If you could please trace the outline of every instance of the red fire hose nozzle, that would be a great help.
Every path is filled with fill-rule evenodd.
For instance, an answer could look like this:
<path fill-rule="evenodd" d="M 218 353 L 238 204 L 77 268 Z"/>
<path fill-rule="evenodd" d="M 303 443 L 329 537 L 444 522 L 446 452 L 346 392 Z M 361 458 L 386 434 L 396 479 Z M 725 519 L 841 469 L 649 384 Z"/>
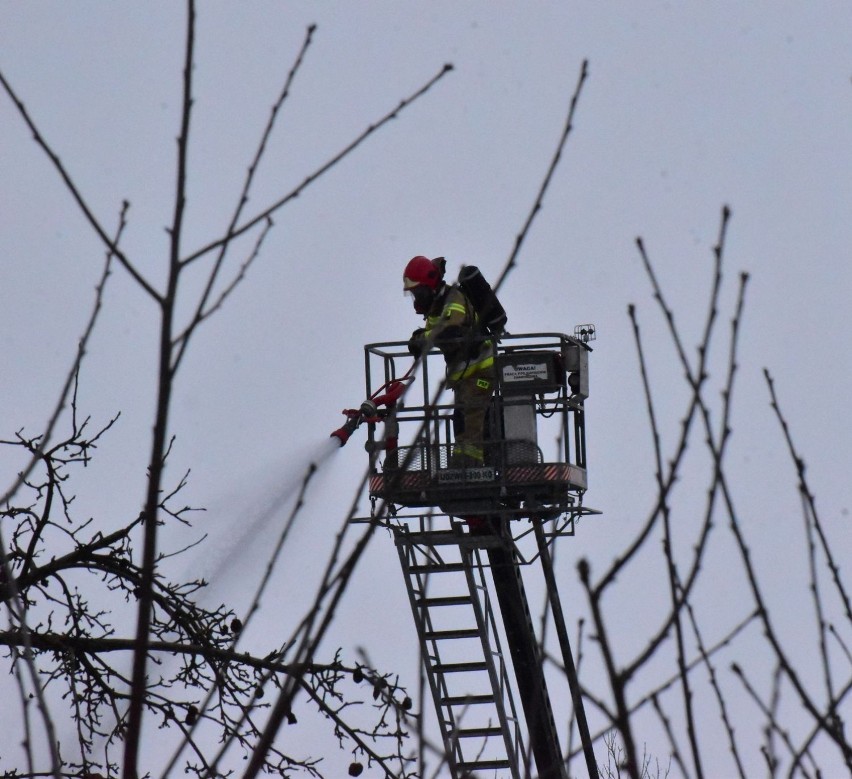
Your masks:
<path fill-rule="evenodd" d="M 362 403 L 359 410 L 364 417 L 376 417 L 378 414 L 378 407 L 385 406 L 389 409 L 393 407 L 406 388 L 406 384 L 398 380 L 390 381 L 386 386 L 386 392 L 381 395 L 375 395 L 369 398 Z"/>
<path fill-rule="evenodd" d="M 344 410 L 348 418 L 346 423 L 340 428 L 331 433 L 331 437 L 339 439 L 341 447 L 346 444 L 351 435 L 364 420 L 374 421 L 378 414 L 379 405 L 391 409 L 404 392 L 407 386 L 406 382 L 408 379 L 407 375 L 399 380 L 392 380 L 378 389 L 385 390 L 384 394 L 376 394 L 364 401 L 358 410 Z"/>
<path fill-rule="evenodd" d="M 361 423 L 362 417 L 360 414 L 351 416 L 344 425 L 330 434 L 330 437 L 334 437 L 338 439 L 341 447 L 345 445 L 353 432 L 354 432 Z"/>

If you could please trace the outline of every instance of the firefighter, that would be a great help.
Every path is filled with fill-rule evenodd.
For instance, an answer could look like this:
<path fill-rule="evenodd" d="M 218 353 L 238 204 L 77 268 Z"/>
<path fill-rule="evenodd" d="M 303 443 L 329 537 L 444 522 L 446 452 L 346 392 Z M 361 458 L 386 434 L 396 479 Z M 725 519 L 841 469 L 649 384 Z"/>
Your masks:
<path fill-rule="evenodd" d="M 475 308 L 460 288 L 444 283 L 445 259 L 415 256 L 407 264 L 403 275 L 404 291 L 412 296 L 415 312 L 425 318 L 425 327 L 414 330 L 408 345 L 409 351 L 418 358 L 427 343 L 437 346 L 445 357 L 447 385 L 455 392 L 453 422 L 454 444 L 449 466 L 460 468 L 481 466 L 484 462 L 483 442 L 486 437 L 486 417 L 495 382 L 493 344 L 480 324 Z"/>

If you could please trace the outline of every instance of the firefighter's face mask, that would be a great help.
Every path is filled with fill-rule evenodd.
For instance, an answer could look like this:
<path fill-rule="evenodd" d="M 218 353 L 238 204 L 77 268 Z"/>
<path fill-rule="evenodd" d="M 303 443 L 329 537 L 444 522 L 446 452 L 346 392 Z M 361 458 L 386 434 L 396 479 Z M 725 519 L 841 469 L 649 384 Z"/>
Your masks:
<path fill-rule="evenodd" d="M 408 291 L 412 295 L 415 312 L 421 315 L 426 315 L 431 308 L 435 298 L 435 291 L 425 285 L 419 285 Z"/>

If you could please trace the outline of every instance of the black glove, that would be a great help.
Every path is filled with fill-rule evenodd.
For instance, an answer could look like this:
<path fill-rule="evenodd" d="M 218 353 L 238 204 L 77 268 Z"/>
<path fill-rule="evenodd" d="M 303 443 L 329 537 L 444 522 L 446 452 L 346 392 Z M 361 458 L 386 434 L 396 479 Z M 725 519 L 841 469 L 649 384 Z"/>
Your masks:
<path fill-rule="evenodd" d="M 425 328 L 417 328 L 412 334 L 408 342 L 407 346 L 409 353 L 413 355 L 415 358 L 419 358 L 422 353 L 424 344 L 423 341 L 423 336 L 425 332 Z"/>

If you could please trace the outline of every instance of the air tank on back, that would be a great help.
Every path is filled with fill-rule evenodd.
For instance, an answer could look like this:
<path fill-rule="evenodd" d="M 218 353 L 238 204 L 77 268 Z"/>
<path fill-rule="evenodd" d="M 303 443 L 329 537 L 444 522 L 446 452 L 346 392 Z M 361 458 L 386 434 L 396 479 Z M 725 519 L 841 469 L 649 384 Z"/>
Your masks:
<path fill-rule="evenodd" d="M 493 335 L 499 337 L 504 332 L 507 321 L 507 314 L 490 285 L 476 266 L 463 266 L 459 276 L 459 285 L 464 293 L 468 296 L 477 312 L 484 327 Z"/>

